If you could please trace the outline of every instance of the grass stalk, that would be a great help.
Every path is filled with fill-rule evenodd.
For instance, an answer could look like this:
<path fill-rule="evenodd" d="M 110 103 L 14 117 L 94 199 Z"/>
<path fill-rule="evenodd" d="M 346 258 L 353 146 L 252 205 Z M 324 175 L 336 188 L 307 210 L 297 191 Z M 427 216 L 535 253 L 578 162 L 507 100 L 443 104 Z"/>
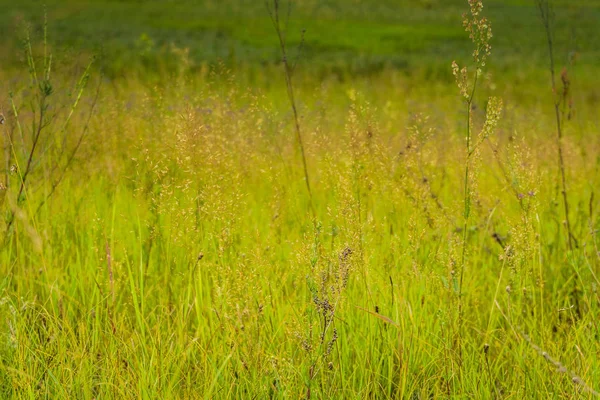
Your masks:
<path fill-rule="evenodd" d="M 562 103 L 567 99 L 562 98 L 557 92 L 554 52 L 553 27 L 552 26 L 553 18 L 550 0 L 535 0 L 544 29 L 548 53 L 548 66 L 550 74 L 551 86 L 554 98 L 553 102 L 556 126 L 556 142 L 558 150 L 558 159 L 560 179 L 561 191 L 565 216 L 565 223 L 567 231 L 567 246 L 569 251 L 573 250 L 573 235 L 570 222 L 569 211 L 569 206 L 564 157 L 562 121 L 560 108 Z"/>
<path fill-rule="evenodd" d="M 273 0 L 272 6 L 267 2 L 266 6 L 278 39 L 284 70 L 287 95 L 293 115 L 295 134 L 298 147 L 300 151 L 306 188 L 309 197 L 309 201 L 313 222 L 316 227 L 316 214 L 314 206 L 313 197 L 310 182 L 305 148 L 300 125 L 292 78 L 297 62 L 291 65 L 288 56 L 286 40 L 286 33 L 285 29 L 289 21 L 289 17 L 291 10 L 291 0 L 288 3 L 288 10 L 284 29 L 281 22 L 280 13 L 281 0 Z M 304 41 L 302 36 L 301 47 Z"/>

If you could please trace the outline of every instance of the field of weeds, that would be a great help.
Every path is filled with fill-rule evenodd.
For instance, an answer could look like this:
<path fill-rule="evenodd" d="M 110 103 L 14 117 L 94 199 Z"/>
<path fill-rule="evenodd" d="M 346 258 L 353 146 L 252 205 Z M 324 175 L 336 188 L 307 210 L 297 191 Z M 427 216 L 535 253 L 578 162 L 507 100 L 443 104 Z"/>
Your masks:
<path fill-rule="evenodd" d="M 600 91 L 599 36 L 593 22 L 600 14 L 597 2 L 498 1 L 418 1 L 367 1 L 298 1 L 288 14 L 288 3 L 272 0 L 258 6 L 235 0 L 188 2 L 169 8 L 158 3 L 49 1 L 46 11 L 33 1 L 11 6 L 0 22 L 7 39 L 0 70 L 0 397 L 68 399 L 428 399 L 437 398 L 510 399 L 600 398 Z"/>

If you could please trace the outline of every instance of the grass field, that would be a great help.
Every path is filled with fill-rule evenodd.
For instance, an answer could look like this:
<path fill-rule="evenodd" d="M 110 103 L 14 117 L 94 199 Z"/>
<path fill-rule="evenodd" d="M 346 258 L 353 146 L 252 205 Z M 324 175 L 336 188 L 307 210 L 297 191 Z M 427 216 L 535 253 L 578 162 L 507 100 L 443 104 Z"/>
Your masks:
<path fill-rule="evenodd" d="M 171 54 L 171 45 L 189 49 L 193 62 L 222 60 L 239 65 L 251 66 L 272 63 L 280 58 L 264 1 L 215 0 L 143 1 L 51 0 L 46 3 L 50 36 L 75 52 L 100 54 L 106 73 L 119 75 L 128 72 L 137 65 L 147 68 L 165 63 Z M 448 60 L 470 54 L 470 42 L 460 23 L 464 7 L 463 0 L 304 0 L 295 2 L 292 8 L 289 41 L 294 48 L 301 41 L 301 29 L 306 29 L 303 63 L 304 69 L 371 74 L 389 66 L 408 72 L 425 68 L 436 74 L 448 74 Z M 544 39 L 533 0 L 491 0 L 486 5 L 486 14 L 495 24 L 495 68 L 505 68 L 505 74 L 515 70 L 515 63 L 544 65 L 546 58 Z M 587 64 L 599 59 L 597 22 L 600 18 L 600 2 L 596 0 L 581 1 L 556 1 L 556 44 L 559 48 L 558 58 L 565 61 L 570 52 L 578 52 Z M 44 17 L 44 9 L 38 1 L 26 0 L 19 2 L 0 0 L 3 11 L 0 20 L 2 37 L 13 38 L 5 43 L 9 60 L 13 55 L 14 30 L 22 21 L 27 21 L 39 26 Z"/>
<path fill-rule="evenodd" d="M 303 48 L 290 80 L 295 99 L 291 103 L 278 38 L 264 3 L 238 0 L 168 1 L 47 1 L 45 11 L 38 1 L 1 2 L 0 31 L 6 42 L 0 53 L 1 168 L 0 197 L 0 398 L 130 399 L 211 398 L 267 399 L 600 398 L 600 119 L 600 38 L 596 25 L 600 17 L 599 1 L 553 1 L 552 30 L 556 89 L 552 90 L 546 33 L 535 0 L 488 0 L 481 14 L 469 17 L 469 2 L 433 0 L 298 0 L 290 13 L 286 59 L 293 63 L 305 28 Z M 463 12 L 480 29 L 473 44 L 463 26 Z M 478 20 L 483 14 L 492 23 L 491 53 L 483 64 L 488 23 Z M 480 50 L 479 60 L 471 57 L 475 44 Z M 451 62 L 458 62 L 456 82 Z"/>

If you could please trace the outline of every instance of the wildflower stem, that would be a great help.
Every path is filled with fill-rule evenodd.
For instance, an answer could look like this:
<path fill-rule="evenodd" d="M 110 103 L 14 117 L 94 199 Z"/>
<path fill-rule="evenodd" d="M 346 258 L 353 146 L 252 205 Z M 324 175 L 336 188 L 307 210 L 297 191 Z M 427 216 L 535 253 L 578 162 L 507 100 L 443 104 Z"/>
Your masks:
<path fill-rule="evenodd" d="M 478 74 L 476 71 L 471 93 L 466 101 L 467 111 L 466 144 L 465 170 L 464 179 L 464 214 L 462 247 L 458 293 L 459 301 L 458 307 L 459 327 L 459 337 L 462 337 L 463 317 L 463 299 L 462 301 L 464 273 L 466 261 L 467 233 L 470 215 L 471 191 L 469 176 L 470 172 L 469 168 L 470 164 L 470 159 L 472 155 L 471 146 L 471 139 L 472 111 L 471 111 L 475 90 L 477 86 Z"/>
<path fill-rule="evenodd" d="M 563 137 L 561 116 L 560 113 L 561 98 L 557 95 L 556 86 L 556 78 L 554 57 L 553 50 L 552 25 L 549 0 L 536 0 L 542 22 L 546 35 L 549 59 L 549 70 L 551 78 L 552 93 L 555 94 L 554 107 L 557 131 L 557 136 L 558 158 L 562 191 L 563 202 L 565 217 L 565 222 L 567 230 L 567 242 L 568 250 L 573 250 L 573 236 L 570 224 L 569 213 L 568 195 L 566 181 L 566 177 L 564 161 L 562 141 Z"/>
<path fill-rule="evenodd" d="M 546 35 L 549 60 L 549 68 L 552 92 L 554 96 L 554 109 L 556 124 L 556 139 L 558 151 L 558 159 L 561 190 L 565 217 L 565 222 L 567 233 L 567 249 L 570 253 L 573 249 L 573 242 L 574 238 L 571 227 L 569 215 L 569 208 L 564 157 L 562 123 L 560 105 L 566 101 L 566 88 L 563 96 L 558 95 L 556 87 L 556 78 L 554 57 L 553 50 L 552 23 L 551 8 L 548 0 L 536 0 Z M 574 275 L 572 296 L 576 307 L 576 312 L 579 317 L 581 316 L 580 299 L 578 285 L 578 274 Z"/>

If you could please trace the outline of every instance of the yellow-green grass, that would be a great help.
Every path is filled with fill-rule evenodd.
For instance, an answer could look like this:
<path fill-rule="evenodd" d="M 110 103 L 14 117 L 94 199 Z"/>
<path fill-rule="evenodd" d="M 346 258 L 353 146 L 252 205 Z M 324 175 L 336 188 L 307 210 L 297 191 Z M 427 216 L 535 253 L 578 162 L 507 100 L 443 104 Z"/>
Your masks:
<path fill-rule="evenodd" d="M 461 297 L 457 277 L 462 266 L 465 111 L 456 86 L 443 80 L 428 80 L 426 71 L 409 75 L 387 68 L 375 75 L 340 81 L 339 76 L 298 73 L 295 85 L 316 217 L 313 221 L 281 70 L 273 67 L 233 70 L 204 67 L 145 80 L 136 75 L 108 80 L 95 71 L 67 130 L 74 142 L 83 129 L 92 105 L 95 109 L 82 145 L 63 180 L 43 205 L 53 186 L 47 162 L 38 163 L 22 198 L 16 198 L 20 167 L 2 167 L 9 190 L 2 193 L 2 246 L 0 252 L 0 397 L 5 398 L 502 398 L 593 398 L 600 389 L 599 331 L 600 309 L 599 178 L 598 93 L 593 64 L 570 68 L 574 110 L 564 124 L 564 145 L 571 227 L 577 246 L 568 250 L 557 159 L 556 129 L 549 83 L 526 72 L 518 82 L 519 70 L 483 79 L 474 104 L 474 133 L 483 126 L 487 94 L 503 97 L 505 107 L 495 133 L 481 144 L 474 160 L 472 211 L 467 229 L 466 256 Z M 25 135 L 22 142 L 14 142 L 17 161 L 27 157 L 18 149 L 29 149 L 34 88 L 28 88 L 28 75 L 7 71 L 1 77 L 18 108 Z M 82 69 L 59 64 L 50 101 L 59 119 L 69 113 L 75 79 Z M 0 99 L 6 121 L 1 127 L 3 140 L 18 127 L 7 89 Z"/>
<path fill-rule="evenodd" d="M 592 386 L 598 382 L 598 259 L 597 233 L 598 144 L 597 125 L 586 105 L 566 127 L 566 159 L 573 224 L 579 247 L 567 252 L 557 176 L 553 120 L 547 106 L 524 109 L 509 98 L 497 134 L 482 147 L 469 234 L 463 294 L 465 324 L 459 338 L 455 278 L 461 248 L 463 143 L 460 100 L 453 88 L 418 85 L 390 73 L 371 82 L 367 92 L 334 82 L 301 91 L 301 121 L 305 136 L 318 228 L 315 234 L 288 111 L 277 91 L 251 90 L 209 74 L 150 88 L 134 81 L 104 85 L 89 134 L 71 172 L 38 214 L 28 211 L 41 199 L 43 188 L 19 206 L 22 212 L 2 253 L 2 397 L 125 398 L 227 398 L 298 398 L 310 392 L 316 398 L 401 398 L 413 396 L 506 397 L 590 397 L 526 342 L 525 336 Z M 323 299 L 331 304 L 331 321 L 323 316 Z M 42 172 L 34 177 L 44 187 Z M 321 344 L 324 320 L 328 326 Z M 337 338 L 328 351 L 335 329 Z"/>

